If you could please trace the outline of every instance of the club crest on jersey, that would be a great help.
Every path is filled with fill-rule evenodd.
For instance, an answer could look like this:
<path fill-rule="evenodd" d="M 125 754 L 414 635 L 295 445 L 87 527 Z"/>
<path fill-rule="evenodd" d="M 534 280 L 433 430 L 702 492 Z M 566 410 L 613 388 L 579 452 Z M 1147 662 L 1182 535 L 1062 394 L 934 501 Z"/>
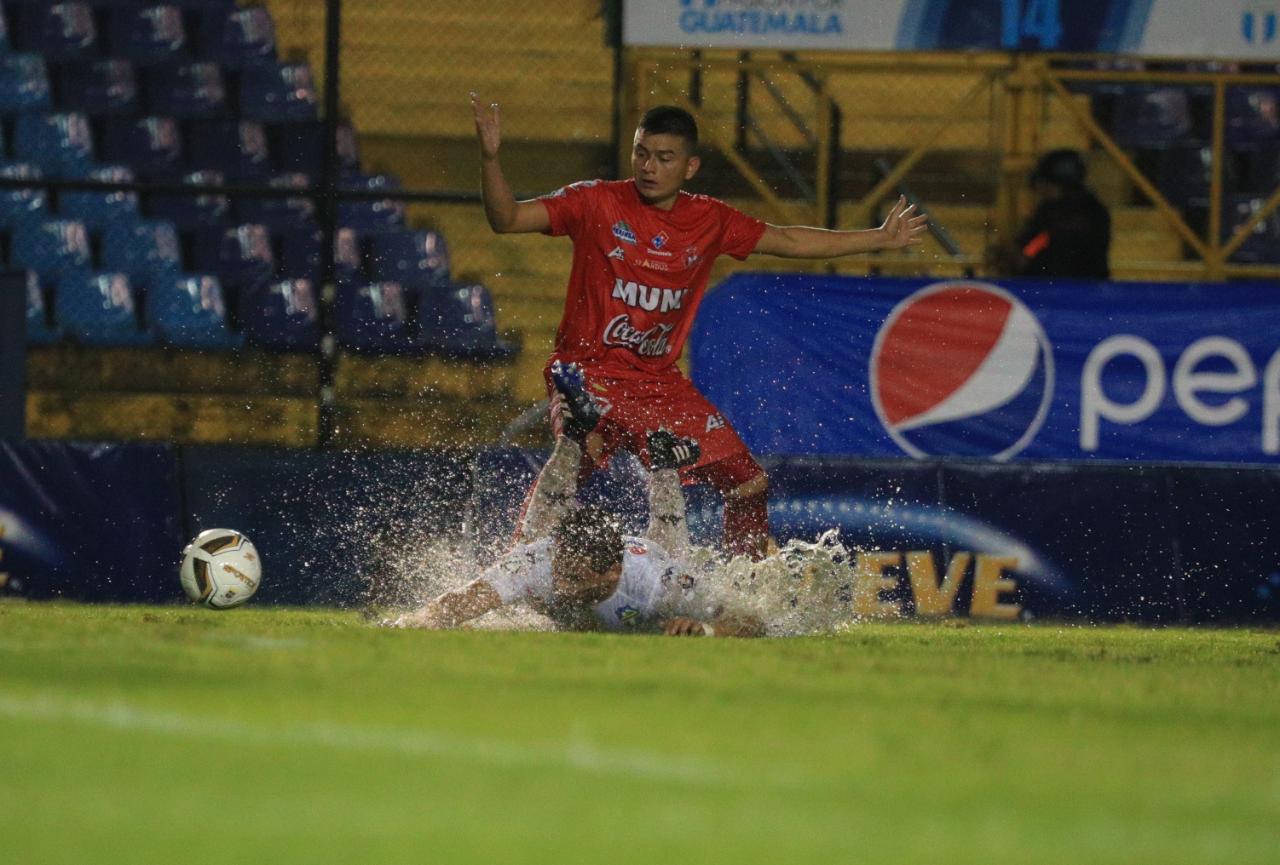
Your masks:
<path fill-rule="evenodd" d="M 701 260 L 700 251 L 696 246 L 689 246 L 685 252 L 685 262 L 687 267 L 693 267 Z"/>
<path fill-rule="evenodd" d="M 637 244 L 637 239 L 635 233 L 625 221 L 619 221 L 613 225 L 612 232 L 615 237 L 623 242 L 630 244 Z"/>
<path fill-rule="evenodd" d="M 652 238 L 651 245 L 654 249 L 663 249 L 669 238 L 665 232 L 661 232 Z"/>
<path fill-rule="evenodd" d="M 726 424 L 725 420 L 718 414 L 708 415 L 704 432 L 709 432 L 718 429 L 724 428 Z"/>
<path fill-rule="evenodd" d="M 620 246 L 615 246 L 613 250 L 608 254 L 608 258 L 612 259 L 625 260 L 625 255 Z"/>
<path fill-rule="evenodd" d="M 649 311 L 658 311 L 664 313 L 682 308 L 683 300 L 689 289 L 674 289 L 650 287 L 633 281 L 626 281 L 616 277 L 612 298 L 621 300 L 628 306 Z"/>
<path fill-rule="evenodd" d="M 616 608 L 615 612 L 618 619 L 621 623 L 628 625 L 634 624 L 638 621 L 640 614 L 639 609 L 629 605 L 625 605 L 620 607 Z"/>

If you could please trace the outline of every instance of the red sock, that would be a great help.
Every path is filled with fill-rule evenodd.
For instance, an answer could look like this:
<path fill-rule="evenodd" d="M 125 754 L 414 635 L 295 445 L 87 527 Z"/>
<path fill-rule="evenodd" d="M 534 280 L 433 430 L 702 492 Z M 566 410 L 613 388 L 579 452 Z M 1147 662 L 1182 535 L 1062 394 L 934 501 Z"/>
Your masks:
<path fill-rule="evenodd" d="M 746 555 L 757 561 L 765 557 L 769 529 L 767 509 L 767 492 L 745 497 L 726 497 L 724 512 L 724 546 L 731 555 Z"/>

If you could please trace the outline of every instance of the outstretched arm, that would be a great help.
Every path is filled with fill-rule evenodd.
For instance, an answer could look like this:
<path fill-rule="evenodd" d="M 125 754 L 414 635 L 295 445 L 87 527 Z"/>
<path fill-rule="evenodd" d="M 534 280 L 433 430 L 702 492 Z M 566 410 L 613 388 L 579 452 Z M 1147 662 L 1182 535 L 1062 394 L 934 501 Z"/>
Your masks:
<path fill-rule="evenodd" d="M 505 179 L 498 158 L 501 138 L 498 103 L 483 105 L 478 95 L 472 91 L 470 96 L 481 153 L 481 189 L 487 220 L 495 233 L 541 232 L 550 228 L 550 217 L 544 204 L 539 200 L 517 201 Z"/>
<path fill-rule="evenodd" d="M 862 231 L 838 231 L 806 226 L 782 226 L 768 225 L 752 253 L 789 258 L 803 258 L 822 259 L 884 250 L 897 249 L 921 243 L 927 227 L 927 216 L 921 215 L 911 216 L 914 205 L 909 205 L 904 197 L 900 197 L 881 227 Z"/>
<path fill-rule="evenodd" d="M 763 622 L 754 616 L 744 614 L 740 615 L 722 614 L 707 621 L 684 617 L 679 617 L 667 620 L 662 625 L 664 634 L 671 636 L 705 636 L 750 638 L 763 636 L 765 631 Z"/>
<path fill-rule="evenodd" d="M 445 629 L 452 628 L 483 615 L 501 606 L 503 602 L 495 589 L 485 579 L 476 579 L 464 587 L 442 594 L 425 605 L 422 609 L 401 618 L 397 623 L 402 626 L 432 629 Z"/>

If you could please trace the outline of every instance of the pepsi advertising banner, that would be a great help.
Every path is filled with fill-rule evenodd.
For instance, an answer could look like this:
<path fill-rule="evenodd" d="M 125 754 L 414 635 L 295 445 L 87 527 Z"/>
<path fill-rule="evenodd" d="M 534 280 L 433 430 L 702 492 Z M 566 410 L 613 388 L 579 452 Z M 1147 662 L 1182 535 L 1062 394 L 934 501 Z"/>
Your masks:
<path fill-rule="evenodd" d="M 1015 460 L 1101 460 L 1275 465 L 1280 457 L 1280 297 L 1271 283 L 1210 285 L 966 280 L 937 281 L 740 273 L 707 295 L 692 336 L 693 380 L 758 454 Z"/>
<path fill-rule="evenodd" d="M 880 0 L 860 3 L 849 0 L 626 0 L 623 13 L 623 41 L 627 45 L 863 51 L 1027 51 L 1117 53 L 1175 57 L 1274 58 L 1280 43 L 1277 32 L 1280 4 L 1277 0 L 1069 0 Z"/>

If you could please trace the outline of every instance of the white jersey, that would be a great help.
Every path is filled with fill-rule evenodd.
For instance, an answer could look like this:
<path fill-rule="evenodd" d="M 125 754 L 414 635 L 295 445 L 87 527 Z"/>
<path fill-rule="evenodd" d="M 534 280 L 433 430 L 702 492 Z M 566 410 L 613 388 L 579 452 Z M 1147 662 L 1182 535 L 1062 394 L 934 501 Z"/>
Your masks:
<path fill-rule="evenodd" d="M 712 611 L 701 601 L 698 580 L 685 572 L 684 566 L 653 541 L 629 536 L 623 538 L 625 548 L 620 578 L 615 592 L 594 606 L 593 612 L 603 627 L 610 630 L 629 629 L 674 616 L 709 617 Z M 504 603 L 534 601 L 550 604 L 553 598 L 552 579 L 552 539 L 543 540 L 519 546 L 502 557 L 479 577 L 492 587 Z"/>

